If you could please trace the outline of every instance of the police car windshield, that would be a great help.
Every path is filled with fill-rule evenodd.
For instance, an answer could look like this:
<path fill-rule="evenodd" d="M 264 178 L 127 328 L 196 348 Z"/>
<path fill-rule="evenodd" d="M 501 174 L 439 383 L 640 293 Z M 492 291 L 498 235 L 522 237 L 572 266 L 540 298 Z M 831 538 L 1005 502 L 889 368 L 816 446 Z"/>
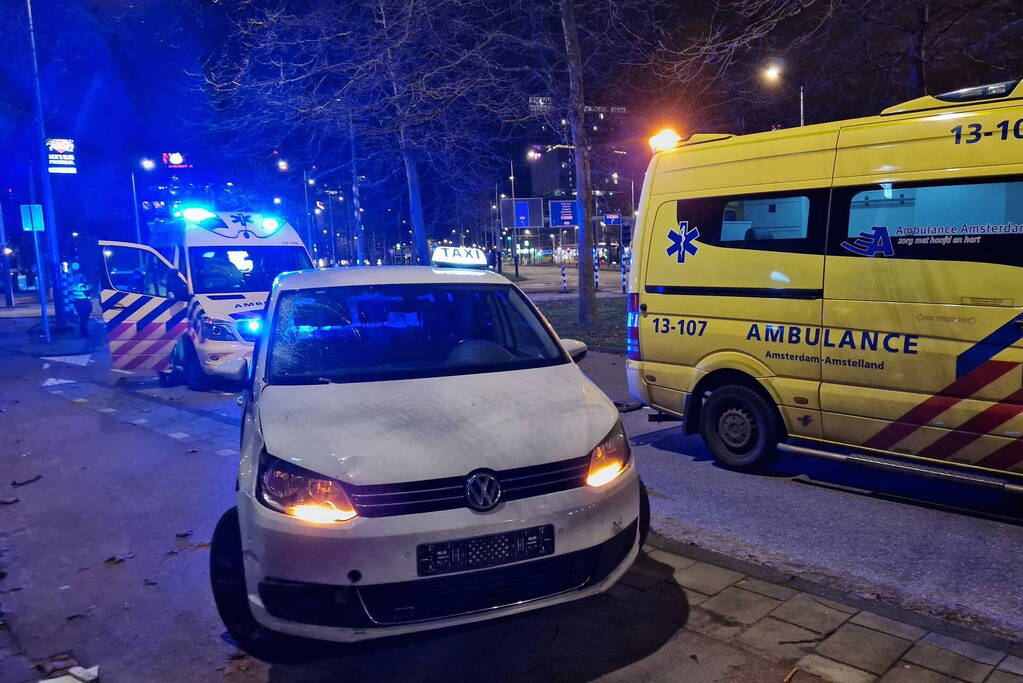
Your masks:
<path fill-rule="evenodd" d="M 279 298 L 271 332 L 267 377 L 271 384 L 375 381 L 492 372 L 542 367 L 570 362 L 525 298 L 512 287 L 500 285 L 405 284 L 341 287 L 283 292 Z"/>
<path fill-rule="evenodd" d="M 265 292 L 270 290 L 275 277 L 283 272 L 306 269 L 312 266 L 303 247 L 293 246 L 240 246 L 202 246 L 189 248 L 189 262 L 193 287 L 195 293 L 226 292 Z"/>

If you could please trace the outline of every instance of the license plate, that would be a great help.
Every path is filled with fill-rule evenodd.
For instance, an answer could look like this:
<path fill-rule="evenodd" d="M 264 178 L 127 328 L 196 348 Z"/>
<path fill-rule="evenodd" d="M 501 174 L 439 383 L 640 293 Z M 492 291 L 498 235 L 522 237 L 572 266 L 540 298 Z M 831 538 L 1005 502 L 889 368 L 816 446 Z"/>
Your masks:
<path fill-rule="evenodd" d="M 418 576 L 427 576 L 494 566 L 550 555 L 554 553 L 554 525 L 545 525 L 515 531 L 417 546 Z"/>

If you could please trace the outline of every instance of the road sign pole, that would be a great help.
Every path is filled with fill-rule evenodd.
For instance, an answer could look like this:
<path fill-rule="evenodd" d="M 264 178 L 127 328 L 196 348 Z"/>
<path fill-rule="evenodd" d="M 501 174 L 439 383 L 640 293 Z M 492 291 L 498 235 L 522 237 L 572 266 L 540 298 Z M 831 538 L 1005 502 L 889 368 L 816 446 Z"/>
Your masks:
<path fill-rule="evenodd" d="M 33 226 L 32 233 L 38 274 L 37 279 L 37 284 L 41 308 L 41 316 L 45 339 L 48 344 L 52 341 L 51 333 L 47 308 L 46 283 L 45 267 L 42 267 L 42 256 L 40 247 L 39 236 L 40 231 Z"/>
<path fill-rule="evenodd" d="M 562 255 L 561 271 L 562 285 L 562 291 L 566 294 L 568 291 L 566 275 L 566 267 L 564 261 L 564 255 Z"/>
<path fill-rule="evenodd" d="M 0 271 L 2 271 L 4 279 L 3 284 L 5 296 L 5 308 L 14 308 L 13 295 L 13 284 L 11 276 L 10 259 L 7 250 L 7 246 L 5 228 L 4 224 L 2 204 L 0 204 Z"/>

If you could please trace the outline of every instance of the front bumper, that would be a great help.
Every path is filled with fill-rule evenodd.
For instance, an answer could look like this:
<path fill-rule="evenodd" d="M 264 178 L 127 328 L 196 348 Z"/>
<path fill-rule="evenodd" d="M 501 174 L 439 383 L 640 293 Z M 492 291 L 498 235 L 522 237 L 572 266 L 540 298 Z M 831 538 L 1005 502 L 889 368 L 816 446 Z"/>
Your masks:
<path fill-rule="evenodd" d="M 600 593 L 612 585 L 630 566 L 638 551 L 639 484 L 634 465 L 616 481 L 601 489 L 586 487 L 504 503 L 485 515 L 462 509 L 380 518 L 357 518 L 343 528 L 313 526 L 269 510 L 240 491 L 239 506 L 249 604 L 257 621 L 272 630 L 316 639 L 351 642 L 474 622 L 562 603 Z M 416 547 L 420 544 L 499 533 L 551 523 L 555 530 L 555 552 L 551 556 L 493 567 L 424 578 L 417 574 Z"/>
<path fill-rule="evenodd" d="M 200 343 L 195 344 L 196 351 L 203 370 L 207 375 L 231 378 L 237 371 L 237 363 L 228 362 L 242 359 L 251 362 L 254 344 L 250 342 L 234 341 L 213 341 L 207 340 Z"/>

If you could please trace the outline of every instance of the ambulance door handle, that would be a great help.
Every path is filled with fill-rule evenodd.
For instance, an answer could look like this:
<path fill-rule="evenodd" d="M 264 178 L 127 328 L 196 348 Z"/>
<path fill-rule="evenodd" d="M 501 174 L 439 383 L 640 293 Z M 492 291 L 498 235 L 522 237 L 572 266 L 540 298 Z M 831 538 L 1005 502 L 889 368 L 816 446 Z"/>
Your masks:
<path fill-rule="evenodd" d="M 1017 327 L 1023 327 L 1023 315 L 1020 315 L 1012 321 Z"/>

